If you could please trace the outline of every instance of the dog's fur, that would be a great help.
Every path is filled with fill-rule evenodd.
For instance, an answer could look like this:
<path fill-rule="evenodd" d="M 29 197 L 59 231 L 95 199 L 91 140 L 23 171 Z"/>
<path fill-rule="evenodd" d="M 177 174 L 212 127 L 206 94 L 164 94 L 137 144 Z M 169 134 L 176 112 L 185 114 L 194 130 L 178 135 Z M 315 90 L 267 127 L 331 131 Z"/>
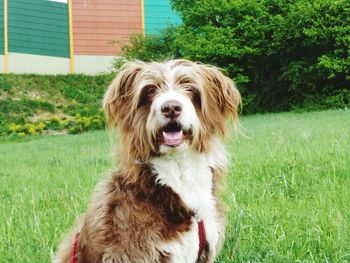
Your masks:
<path fill-rule="evenodd" d="M 227 163 L 227 157 L 220 140 L 226 133 L 226 119 L 230 117 L 237 123 L 237 112 L 240 102 L 240 95 L 233 82 L 222 74 L 217 68 L 184 60 L 173 60 L 163 63 L 150 63 L 136 62 L 128 63 L 115 79 L 106 93 L 103 104 L 110 127 L 117 124 L 119 131 L 119 156 L 118 170 L 112 173 L 108 179 L 100 184 L 90 204 L 87 214 L 62 243 L 53 261 L 57 263 L 69 262 L 76 233 L 80 233 L 76 256 L 77 262 L 136 262 L 213 262 L 220 249 L 224 239 L 225 225 L 224 211 L 218 197 L 218 182 L 223 176 Z M 197 221 L 203 220 L 206 234 L 206 243 L 203 253 L 197 259 L 199 242 Z M 181 107 L 179 116 L 168 117 L 164 112 L 164 105 L 168 105 L 169 101 Z"/>

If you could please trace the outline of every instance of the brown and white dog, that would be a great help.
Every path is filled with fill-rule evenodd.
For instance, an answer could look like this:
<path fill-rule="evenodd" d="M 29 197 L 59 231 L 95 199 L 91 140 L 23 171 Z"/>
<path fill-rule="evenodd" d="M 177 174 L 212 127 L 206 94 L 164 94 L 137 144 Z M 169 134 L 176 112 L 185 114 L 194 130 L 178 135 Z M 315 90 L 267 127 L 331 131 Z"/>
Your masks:
<path fill-rule="evenodd" d="M 110 126 L 118 125 L 119 131 L 119 159 L 118 170 L 112 173 L 107 180 L 99 185 L 86 214 L 83 219 L 63 242 L 53 261 L 57 263 L 78 262 L 104 262 L 109 263 L 132 262 L 138 263 L 169 262 L 187 263 L 202 262 L 213 262 L 224 241 L 225 221 L 224 211 L 218 197 L 218 182 L 222 177 L 227 165 L 227 156 L 220 139 L 226 134 L 226 118 L 232 117 L 237 122 L 237 112 L 240 102 L 240 95 L 233 82 L 222 74 L 217 68 L 184 60 L 172 60 L 164 63 L 150 63 L 136 62 L 128 63 L 111 84 L 104 98 L 103 104 Z"/>

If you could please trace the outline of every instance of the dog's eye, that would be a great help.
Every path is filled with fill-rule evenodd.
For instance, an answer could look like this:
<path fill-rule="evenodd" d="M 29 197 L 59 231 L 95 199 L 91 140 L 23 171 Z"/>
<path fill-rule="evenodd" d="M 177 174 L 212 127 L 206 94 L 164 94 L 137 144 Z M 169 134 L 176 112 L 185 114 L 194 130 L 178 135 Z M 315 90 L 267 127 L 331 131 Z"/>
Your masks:
<path fill-rule="evenodd" d="M 158 87 L 151 85 L 144 87 L 141 93 L 140 99 L 138 105 L 138 107 L 145 105 L 152 100 L 152 99 L 155 95 Z"/>
<path fill-rule="evenodd" d="M 146 87 L 146 92 L 147 96 L 151 97 L 155 94 L 156 90 L 156 87 L 154 86 L 148 86 L 150 87 Z"/>
<path fill-rule="evenodd" d="M 185 90 L 192 95 L 198 94 L 199 92 L 199 90 L 194 86 L 189 86 L 185 87 Z"/>
<path fill-rule="evenodd" d="M 197 87 L 193 86 L 188 86 L 187 88 L 186 86 L 186 91 L 190 94 L 192 101 L 198 105 L 199 106 L 201 106 L 201 99 L 200 92 Z"/>
<path fill-rule="evenodd" d="M 193 94 L 197 92 L 198 91 L 195 87 L 189 86 L 185 88 L 187 89 L 186 90 L 191 93 Z"/>

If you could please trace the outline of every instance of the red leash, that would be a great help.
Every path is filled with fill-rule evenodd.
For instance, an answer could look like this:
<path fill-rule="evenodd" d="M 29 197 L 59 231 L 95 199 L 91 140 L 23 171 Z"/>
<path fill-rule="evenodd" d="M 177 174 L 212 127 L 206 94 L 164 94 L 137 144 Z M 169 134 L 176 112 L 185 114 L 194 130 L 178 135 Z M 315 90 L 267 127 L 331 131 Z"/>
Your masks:
<path fill-rule="evenodd" d="M 205 247 L 206 239 L 206 234 L 204 226 L 204 224 L 203 220 L 202 220 L 197 223 L 198 225 L 198 230 L 199 242 L 198 259 L 199 259 L 203 252 Z"/>
<path fill-rule="evenodd" d="M 198 259 L 199 259 L 203 252 L 205 247 L 206 241 L 206 234 L 203 220 L 202 220 L 197 223 L 198 225 L 199 246 L 198 255 Z M 76 253 L 79 240 L 80 233 L 78 232 L 75 237 L 74 245 L 71 252 L 70 263 L 77 263 Z"/>
<path fill-rule="evenodd" d="M 75 237 L 74 245 L 71 252 L 70 263 L 77 263 L 76 252 L 77 252 L 77 248 L 79 240 L 79 237 L 80 233 L 78 232 Z"/>

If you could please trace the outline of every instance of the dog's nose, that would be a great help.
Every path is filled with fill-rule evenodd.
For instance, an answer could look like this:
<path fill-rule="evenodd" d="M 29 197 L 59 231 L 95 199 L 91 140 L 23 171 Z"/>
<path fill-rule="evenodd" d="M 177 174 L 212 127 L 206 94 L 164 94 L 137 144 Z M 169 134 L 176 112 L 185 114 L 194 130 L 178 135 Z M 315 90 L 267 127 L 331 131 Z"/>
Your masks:
<path fill-rule="evenodd" d="M 182 109 L 182 107 L 180 103 L 176 101 L 166 101 L 161 107 L 161 111 L 164 117 L 165 116 L 167 118 L 174 119 L 178 117 L 181 113 Z"/>

